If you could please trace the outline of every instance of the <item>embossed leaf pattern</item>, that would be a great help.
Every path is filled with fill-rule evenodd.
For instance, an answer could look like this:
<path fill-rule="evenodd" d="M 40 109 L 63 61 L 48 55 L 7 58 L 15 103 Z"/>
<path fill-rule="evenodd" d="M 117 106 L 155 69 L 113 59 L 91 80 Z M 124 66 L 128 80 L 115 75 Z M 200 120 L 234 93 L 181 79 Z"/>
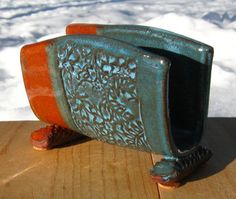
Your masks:
<path fill-rule="evenodd" d="M 120 56 L 115 55 L 100 48 L 93 48 L 87 45 L 80 45 L 74 41 L 67 41 L 66 44 L 61 45 L 57 48 L 58 66 L 60 70 L 67 99 L 75 125 L 81 132 L 90 137 L 96 138 L 102 141 L 123 146 L 127 146 L 144 150 L 151 150 L 145 135 L 143 124 L 139 108 L 140 104 L 137 94 L 136 87 L 136 75 L 137 63 L 135 59 L 120 55 Z"/>

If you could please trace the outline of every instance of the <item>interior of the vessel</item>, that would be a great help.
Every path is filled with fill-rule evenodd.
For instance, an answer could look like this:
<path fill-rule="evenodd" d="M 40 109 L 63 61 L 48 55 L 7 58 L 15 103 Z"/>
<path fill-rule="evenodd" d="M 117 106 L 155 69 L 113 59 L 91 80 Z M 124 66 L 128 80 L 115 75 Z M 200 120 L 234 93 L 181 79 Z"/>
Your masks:
<path fill-rule="evenodd" d="M 194 145 L 198 144 L 201 138 L 203 128 L 204 110 L 204 101 L 206 96 L 204 96 L 204 79 L 207 77 L 204 73 L 206 66 L 186 56 L 161 49 L 152 48 L 148 47 L 139 47 L 145 50 L 159 55 L 167 58 L 171 61 L 171 65 L 169 73 L 169 77 L 168 100 L 171 129 L 172 136 L 174 140 L 176 146 L 179 150 L 183 151 L 193 147 Z"/>

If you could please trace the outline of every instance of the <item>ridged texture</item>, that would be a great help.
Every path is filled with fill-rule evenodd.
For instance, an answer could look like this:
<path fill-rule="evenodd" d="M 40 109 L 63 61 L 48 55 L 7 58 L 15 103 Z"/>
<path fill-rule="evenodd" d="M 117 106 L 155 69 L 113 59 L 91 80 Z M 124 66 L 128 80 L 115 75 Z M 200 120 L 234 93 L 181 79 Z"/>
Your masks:
<path fill-rule="evenodd" d="M 66 128 L 61 127 L 56 125 L 50 125 L 52 126 L 47 126 L 38 130 L 34 131 L 31 135 L 31 142 L 33 146 L 36 150 L 47 150 L 53 148 L 57 146 L 63 145 L 67 143 L 76 139 L 80 138 L 82 135 L 78 133 L 73 131 Z"/>
<path fill-rule="evenodd" d="M 151 171 L 151 173 L 153 180 L 161 184 L 168 186 L 178 186 L 178 182 L 189 175 L 190 174 L 200 165 L 204 163 L 210 159 L 212 155 L 212 152 L 208 149 L 204 147 L 200 146 L 199 146 L 196 151 L 184 157 L 176 159 L 163 159 L 159 162 L 156 163 L 154 167 Z"/>

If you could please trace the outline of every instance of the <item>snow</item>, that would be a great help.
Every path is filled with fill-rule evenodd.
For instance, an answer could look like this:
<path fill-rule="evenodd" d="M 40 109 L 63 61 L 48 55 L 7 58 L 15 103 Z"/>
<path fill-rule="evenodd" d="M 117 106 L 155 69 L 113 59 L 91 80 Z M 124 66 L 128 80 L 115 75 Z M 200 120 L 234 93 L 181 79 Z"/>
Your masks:
<path fill-rule="evenodd" d="M 215 51 L 212 74 L 210 99 L 209 116 L 214 117 L 236 117 L 236 106 L 234 102 L 236 101 L 236 58 L 235 54 L 236 42 L 236 4 L 235 0 L 201 0 L 197 1 L 187 0 L 147 0 L 143 1 L 139 0 L 94 0 L 90 1 L 48 0 L 35 1 L 17 0 L 2 0 L 0 3 L 0 102 L 0 120 L 34 120 L 36 119 L 29 106 L 23 83 L 19 58 L 19 54 L 21 46 L 30 43 L 62 35 L 67 24 L 74 22 L 99 23 L 110 24 L 141 24 L 161 28 L 185 35 L 213 46 Z"/>

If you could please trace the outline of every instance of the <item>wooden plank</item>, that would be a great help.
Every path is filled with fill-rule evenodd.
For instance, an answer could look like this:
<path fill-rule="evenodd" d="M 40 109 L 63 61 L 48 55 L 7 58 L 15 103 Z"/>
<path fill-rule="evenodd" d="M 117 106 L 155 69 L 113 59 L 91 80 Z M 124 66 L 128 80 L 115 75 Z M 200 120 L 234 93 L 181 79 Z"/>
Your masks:
<path fill-rule="evenodd" d="M 176 189 L 172 190 L 168 190 L 159 186 L 160 195 L 162 199 L 190 199 L 200 199 L 204 198 L 211 199 L 235 199 L 236 197 L 236 132 L 235 134 L 236 126 L 236 118 L 209 118 L 208 121 L 208 125 L 206 133 L 203 138 L 203 145 L 208 146 L 213 152 L 213 157 L 207 164 L 202 166 L 202 167 L 186 180 L 184 185 Z M 160 155 L 159 157 L 154 156 L 154 158 L 159 159 Z"/>
<path fill-rule="evenodd" d="M 30 132 L 45 124 L 38 122 L 0 122 L 0 198 L 18 198 L 22 199 L 33 198 L 80 198 L 84 199 L 89 198 L 107 198 L 111 199 L 113 198 L 154 199 L 159 198 L 157 186 L 152 181 L 149 175 L 149 170 L 152 166 L 152 159 L 149 153 L 135 151 L 114 146 L 91 140 L 78 143 L 68 146 L 62 148 L 39 152 L 33 150 L 29 142 L 29 138 Z"/>

